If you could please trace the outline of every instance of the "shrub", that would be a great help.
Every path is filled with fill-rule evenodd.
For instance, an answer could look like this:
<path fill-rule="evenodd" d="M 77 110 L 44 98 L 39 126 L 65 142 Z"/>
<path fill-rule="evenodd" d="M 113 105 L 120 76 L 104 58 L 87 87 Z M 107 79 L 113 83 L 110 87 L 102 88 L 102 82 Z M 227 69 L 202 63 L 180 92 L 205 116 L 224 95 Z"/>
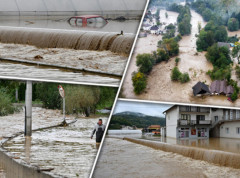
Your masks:
<path fill-rule="evenodd" d="M 174 81 L 179 81 L 180 78 L 182 74 L 181 73 L 178 68 L 179 67 L 174 67 L 171 74 L 171 80 Z"/>
<path fill-rule="evenodd" d="M 152 55 L 147 53 L 143 53 L 145 54 L 138 54 L 136 58 L 137 58 L 136 64 L 139 68 L 139 72 L 146 74 L 148 74 L 152 69 L 154 63 L 154 59 Z"/>
<path fill-rule="evenodd" d="M 135 93 L 138 94 L 142 93 L 146 87 L 147 83 L 147 79 L 145 75 L 143 73 L 139 72 L 135 73 L 135 71 L 132 75 L 132 79 L 134 90 Z"/>
<path fill-rule="evenodd" d="M 190 78 L 188 73 L 183 73 L 180 77 L 180 81 L 181 83 L 185 83 L 191 80 L 190 79 Z"/>
<path fill-rule="evenodd" d="M 180 58 L 179 57 L 175 58 L 176 67 L 180 61 Z"/>
<path fill-rule="evenodd" d="M 2 89 L 0 89 L 0 102 L 1 100 L 0 105 L 0 116 L 4 116 L 9 114 L 13 114 L 14 112 L 14 108 L 11 102 L 11 96 L 8 94 Z"/>

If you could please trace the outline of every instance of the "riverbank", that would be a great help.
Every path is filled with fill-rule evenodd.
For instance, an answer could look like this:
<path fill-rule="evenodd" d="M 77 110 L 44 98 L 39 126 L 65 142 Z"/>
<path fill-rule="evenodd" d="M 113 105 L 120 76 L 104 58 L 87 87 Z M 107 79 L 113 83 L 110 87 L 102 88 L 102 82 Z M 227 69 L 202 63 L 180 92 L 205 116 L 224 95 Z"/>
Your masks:
<path fill-rule="evenodd" d="M 223 167 L 211 164 L 204 161 L 194 160 L 190 158 L 185 157 L 178 154 L 153 149 L 145 146 L 133 143 L 123 140 L 111 138 L 106 138 L 94 173 L 94 177 L 102 176 L 105 177 L 114 177 L 118 178 L 123 177 L 183 177 L 190 178 L 194 177 L 203 178 L 209 177 L 213 178 L 224 177 L 240 177 L 240 170 L 226 167 Z"/>

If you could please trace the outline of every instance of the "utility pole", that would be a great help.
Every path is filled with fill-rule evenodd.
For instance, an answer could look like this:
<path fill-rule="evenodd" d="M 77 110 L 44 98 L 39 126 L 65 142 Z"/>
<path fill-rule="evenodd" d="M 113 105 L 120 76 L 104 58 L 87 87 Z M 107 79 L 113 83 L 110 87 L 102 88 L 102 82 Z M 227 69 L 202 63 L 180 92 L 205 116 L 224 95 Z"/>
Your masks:
<path fill-rule="evenodd" d="M 25 131 L 24 135 L 27 136 L 31 136 L 32 134 L 32 81 L 27 81 L 26 84 L 25 101 Z"/>

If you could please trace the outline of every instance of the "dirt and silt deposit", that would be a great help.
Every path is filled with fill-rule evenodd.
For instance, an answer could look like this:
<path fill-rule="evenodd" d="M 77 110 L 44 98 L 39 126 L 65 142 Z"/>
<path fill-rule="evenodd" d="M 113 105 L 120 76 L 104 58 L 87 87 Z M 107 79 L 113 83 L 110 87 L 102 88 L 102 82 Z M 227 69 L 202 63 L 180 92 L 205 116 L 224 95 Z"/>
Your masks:
<path fill-rule="evenodd" d="M 10 155 L 19 163 L 25 163 L 36 168 L 45 169 L 53 169 L 49 174 L 59 177 L 88 177 L 97 152 L 96 144 L 94 139 L 90 139 L 91 132 L 94 126 L 100 117 L 105 124 L 108 118 L 97 116 L 99 117 L 79 118 L 78 117 L 76 122 L 66 127 L 58 127 L 40 130 L 36 132 L 33 132 L 32 137 L 25 137 L 22 135 L 16 137 L 8 141 L 4 144 L 4 148 L 8 150 Z M 62 122 L 63 118 L 61 111 L 57 110 L 52 110 L 33 107 L 33 129 L 41 128 L 56 125 Z M 0 140 L 12 135 L 17 132 L 24 130 L 24 112 L 23 110 L 19 113 L 7 116 L 0 117 L 1 124 L 0 127 Z M 11 174 L 11 168 L 4 166 L 0 159 L 0 178 L 2 174 L 7 177 L 16 176 Z M 75 120 L 75 116 L 67 115 L 67 123 L 71 122 Z M 3 167 L 1 172 L 1 166 Z"/>
<path fill-rule="evenodd" d="M 190 158 L 185 157 L 175 153 L 160 151 L 162 150 L 157 150 L 138 144 L 133 143 L 123 140 L 112 138 L 106 138 L 98 161 L 95 170 L 93 177 L 97 177 L 101 176 L 106 177 L 185 177 L 189 178 L 196 177 L 202 177 L 200 178 L 211 177 L 215 178 L 222 177 L 239 177 L 240 173 L 239 169 L 237 169 L 215 165 L 204 161 L 198 160 L 194 160 Z"/>
<path fill-rule="evenodd" d="M 175 65 L 175 57 L 171 58 L 168 62 L 162 62 L 154 66 L 148 78 L 146 91 L 139 95 L 134 95 L 133 88 L 131 79 L 131 75 L 133 71 L 137 71 L 136 62 L 136 58 L 137 54 L 150 53 L 157 49 L 157 42 L 161 39 L 161 35 L 157 36 L 153 35 L 149 35 L 148 37 L 138 39 L 134 54 L 131 60 L 129 67 L 123 86 L 123 96 L 127 98 L 133 98 L 151 100 L 156 100 L 173 102 L 186 103 L 208 104 L 213 105 L 236 106 L 240 106 L 240 101 L 238 100 L 233 103 L 229 102 L 226 96 L 208 96 L 203 98 L 195 97 L 193 95 L 192 88 L 198 81 L 205 82 L 209 85 L 211 84 L 211 78 L 205 73 L 209 70 L 212 70 L 213 68 L 212 64 L 205 59 L 205 52 L 197 52 L 196 47 L 196 43 L 197 37 L 194 35 L 198 34 L 198 23 L 200 23 L 203 28 L 206 24 L 201 15 L 192 10 L 191 11 L 191 18 L 192 30 L 190 36 L 183 36 L 179 43 L 179 48 L 180 52 L 178 57 L 181 58 L 180 62 L 178 63 L 178 67 L 181 72 L 188 72 L 191 80 L 183 85 L 179 82 L 171 82 L 171 72 Z M 174 21 L 169 21 L 165 17 L 165 10 L 160 10 L 160 21 L 167 24 L 171 23 L 175 23 L 178 15 L 178 13 L 167 11 L 170 19 L 174 19 Z M 239 33 L 240 32 L 235 32 L 233 33 L 229 33 L 229 37 Z M 143 50 L 141 46 L 145 46 Z M 234 75 L 231 77 L 236 78 Z"/>
<path fill-rule="evenodd" d="M 121 34 L 114 32 L 87 32 L 75 30 L 39 29 L 35 28 L 15 27 L 0 27 L 0 57 L 4 59 L 7 58 L 15 61 L 28 62 L 36 64 L 46 64 L 50 66 L 57 66 L 76 69 L 93 72 L 107 74 L 120 77 L 122 74 L 130 52 L 135 36 L 134 34 Z M 11 71 L 10 73 L 6 75 L 11 75 Z"/>

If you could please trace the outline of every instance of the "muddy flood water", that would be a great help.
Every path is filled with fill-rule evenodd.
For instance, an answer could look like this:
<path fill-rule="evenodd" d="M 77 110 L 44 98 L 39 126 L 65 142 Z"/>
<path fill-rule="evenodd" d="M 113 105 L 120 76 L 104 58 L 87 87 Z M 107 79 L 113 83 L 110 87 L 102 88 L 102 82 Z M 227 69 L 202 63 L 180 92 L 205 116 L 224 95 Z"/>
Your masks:
<path fill-rule="evenodd" d="M 148 35 L 148 37 L 138 39 L 134 54 L 132 58 L 129 66 L 129 70 L 126 76 L 123 86 L 123 97 L 136 99 L 155 100 L 173 102 L 186 103 L 207 104 L 212 105 L 233 106 L 240 106 L 240 100 L 235 101 L 237 102 L 232 103 L 228 101 L 226 96 L 219 96 L 195 97 L 193 96 L 192 87 L 199 81 L 205 82 L 206 84 L 210 85 L 211 81 L 210 77 L 205 73 L 213 68 L 212 64 L 205 59 L 205 52 L 197 52 L 196 47 L 196 41 L 197 39 L 195 35 L 198 34 L 198 23 L 200 23 L 202 28 L 206 25 L 206 23 L 201 16 L 201 15 L 192 10 L 191 11 L 192 19 L 191 17 L 192 30 L 191 34 L 182 38 L 179 43 L 179 48 L 180 52 L 178 57 L 182 58 L 181 59 L 178 65 L 180 72 L 188 72 L 191 80 L 183 85 L 179 82 L 171 82 L 171 72 L 175 65 L 175 57 L 170 59 L 168 62 L 163 62 L 154 66 L 153 69 L 148 77 L 148 83 L 145 92 L 139 95 L 135 95 L 133 91 L 132 83 L 131 79 L 131 75 L 133 71 L 137 71 L 136 62 L 136 58 L 137 54 L 147 53 L 151 52 L 157 48 L 157 42 L 161 39 L 161 35 L 157 36 L 153 35 Z M 160 21 L 167 24 L 175 22 L 177 18 L 178 14 L 176 13 L 167 11 L 169 16 L 169 20 L 165 18 L 165 9 L 160 12 Z M 229 36 L 232 36 L 236 34 L 239 36 L 240 31 L 238 32 L 229 32 Z M 233 78 L 236 78 L 233 73 Z"/>
<path fill-rule="evenodd" d="M 227 167 L 218 166 L 204 161 L 196 160 L 182 156 L 178 154 L 153 149 L 148 147 L 133 143 L 124 140 L 113 138 L 106 138 L 103 146 L 101 154 L 97 163 L 93 177 L 121 177 L 184 177 L 189 178 L 196 177 L 203 178 L 207 177 L 211 178 L 226 177 L 231 177 L 236 178 L 240 176 L 240 170 Z"/>
<path fill-rule="evenodd" d="M 18 62 L 14 64 L 2 60 L 0 64 L 0 76 L 13 77 L 20 77 L 34 79 L 43 79 L 53 81 L 79 82 L 96 83 L 106 85 L 119 85 L 120 79 L 127 61 L 128 56 L 117 53 L 117 49 L 121 49 L 121 46 L 126 46 L 126 44 L 122 45 L 123 40 L 117 40 L 120 42 L 112 45 L 110 50 L 99 51 L 89 50 L 80 50 L 60 48 L 49 48 L 46 46 L 43 48 L 39 48 L 35 46 L 27 45 L 29 41 L 25 44 L 17 44 L 13 41 L 5 44 L 1 43 L 0 46 L 1 58 L 7 58 L 29 62 L 28 64 Z M 47 30 L 60 29 L 66 31 L 66 32 L 72 30 L 80 32 L 80 31 L 96 33 L 107 32 L 106 34 L 110 35 L 110 33 L 119 33 L 122 29 L 124 34 L 131 34 L 133 37 L 137 30 L 139 20 L 127 20 L 122 22 L 110 20 L 103 28 L 93 28 L 87 27 L 87 28 L 72 26 L 68 24 L 67 19 L 69 17 L 51 17 L 51 16 L 46 19 L 27 17 L 12 17 L 5 19 L 0 17 L 0 27 L 4 29 L 5 27 L 11 29 L 15 27 L 21 27 L 20 29 L 25 28 L 27 32 L 28 29 L 39 28 L 45 31 Z M 90 35 L 89 38 L 81 39 L 82 46 L 91 43 L 92 39 Z M 111 74 L 107 76 L 96 73 L 86 73 L 80 70 L 82 69 L 109 74 Z M 78 70 L 62 70 L 59 68 L 54 67 L 54 65 L 70 68 L 75 68 Z M 41 68 L 37 67 L 37 63 L 47 64 L 47 66 Z M 62 41 L 62 46 L 68 43 L 67 41 Z M 28 36 L 26 35 L 19 34 L 15 36 Z M 39 41 L 41 41 L 43 37 L 39 36 Z M 71 41 L 76 41 L 76 39 L 72 39 Z M 31 72 L 31 76 L 27 75 Z M 114 75 L 118 75 L 117 79 Z M 48 39 L 52 39 L 50 36 Z"/>
<path fill-rule="evenodd" d="M 44 168 L 52 168 L 54 169 L 49 173 L 55 176 L 76 177 L 88 177 L 94 160 L 96 155 L 97 150 L 94 137 L 91 141 L 90 136 L 91 132 L 94 126 L 97 122 L 99 118 L 103 119 L 103 123 L 106 123 L 107 119 L 106 117 L 94 117 L 87 118 L 78 118 L 76 122 L 66 127 L 59 127 L 33 132 L 32 137 L 25 137 L 21 135 L 5 143 L 3 147 L 11 153 L 17 162 L 23 162 L 41 169 Z M 56 125 L 62 122 L 62 113 L 58 110 L 52 110 L 35 107 L 33 109 L 33 129 L 34 129 Z M 24 112 L 22 109 L 20 112 L 9 116 L 0 117 L 1 124 L 0 127 L 0 141 L 7 137 L 11 136 L 13 134 L 24 130 Z M 8 168 L 3 169 L 5 163 L 0 163 L 0 178 L 8 176 Z M 75 121 L 75 116 L 66 116 L 68 122 Z"/>

